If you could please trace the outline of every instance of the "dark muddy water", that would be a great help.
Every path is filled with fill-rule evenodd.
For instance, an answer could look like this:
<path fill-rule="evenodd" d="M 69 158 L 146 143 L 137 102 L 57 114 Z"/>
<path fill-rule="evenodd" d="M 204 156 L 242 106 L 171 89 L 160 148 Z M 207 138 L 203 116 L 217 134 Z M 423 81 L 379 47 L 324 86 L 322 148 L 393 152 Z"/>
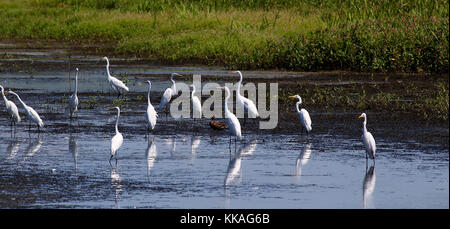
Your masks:
<path fill-rule="evenodd" d="M 18 92 L 24 101 L 40 113 L 46 126 L 39 135 L 33 126 L 28 132 L 28 121 L 24 113 L 14 135 L 11 134 L 4 103 L 0 103 L 0 208 L 449 208 L 449 172 L 448 125 L 418 123 L 406 118 L 393 117 L 384 113 L 368 113 L 368 127 L 377 141 L 377 163 L 369 162 L 367 166 L 361 139 L 360 120 L 356 118 L 361 112 L 310 112 L 313 123 L 313 132 L 308 136 L 300 134 L 298 116 L 294 113 L 280 113 L 278 129 L 258 131 L 253 120 L 243 127 L 244 140 L 236 145 L 229 145 L 228 132 L 217 132 L 210 129 L 207 120 L 175 119 L 161 115 L 154 133 L 146 136 L 144 115 L 146 104 L 147 78 L 153 82 L 152 95 L 153 104 L 157 106 L 163 90 L 169 86 L 168 73 L 220 75 L 228 72 L 221 69 L 194 67 L 114 66 L 112 59 L 113 73 L 126 73 L 137 77 L 129 77 L 130 92 L 123 97 L 128 99 L 122 107 L 119 128 L 125 139 L 118 153 L 117 165 L 108 163 L 110 140 L 114 133 L 115 112 L 107 110 L 115 96 L 110 94 L 103 64 L 95 58 L 82 62 L 82 57 L 72 65 L 80 65 L 79 94 L 81 105 L 77 118 L 70 124 L 63 97 L 71 94 L 74 72 L 44 70 L 36 72 L 14 71 L 0 74 L 0 84 Z M 89 109 L 84 102 L 94 95 L 99 97 L 93 109 Z M 41 53 L 35 53 L 33 58 L 46 60 Z M 18 105 L 16 98 L 7 97 Z M 137 96 L 143 96 L 145 100 L 137 100 Z M 264 72 L 266 76 L 276 73 Z M 81 66 L 92 66 L 87 70 Z"/>

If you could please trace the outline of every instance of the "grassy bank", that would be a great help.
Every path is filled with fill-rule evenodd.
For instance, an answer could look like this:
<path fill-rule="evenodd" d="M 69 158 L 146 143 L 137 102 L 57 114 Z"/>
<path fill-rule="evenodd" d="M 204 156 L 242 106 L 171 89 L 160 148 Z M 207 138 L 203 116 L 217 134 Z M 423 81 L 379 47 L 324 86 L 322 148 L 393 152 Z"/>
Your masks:
<path fill-rule="evenodd" d="M 230 68 L 251 69 L 282 69 L 302 71 L 331 70 L 342 70 L 380 72 L 449 72 L 449 23 L 448 0 L 398 1 L 368 1 L 362 0 L 332 1 L 280 0 L 226 1 L 222 0 L 210 1 L 202 0 L 178 1 L 156 0 L 152 1 L 136 0 L 107 0 L 103 1 L 83 0 L 29 0 L 9 1 L 0 1 L 0 39 L 48 39 L 90 44 L 113 44 L 114 52 L 107 55 L 129 55 L 174 63 L 188 63 L 193 62 L 214 65 L 223 65 Z"/>

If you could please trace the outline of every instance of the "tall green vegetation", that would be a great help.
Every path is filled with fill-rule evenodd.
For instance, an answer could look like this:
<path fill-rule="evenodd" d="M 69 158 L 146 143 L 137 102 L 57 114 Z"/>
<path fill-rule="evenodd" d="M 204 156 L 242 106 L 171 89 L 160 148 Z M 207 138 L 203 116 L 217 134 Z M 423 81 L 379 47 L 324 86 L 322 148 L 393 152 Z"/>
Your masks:
<path fill-rule="evenodd" d="M 252 69 L 282 69 L 302 71 L 331 70 L 348 70 L 378 72 L 449 72 L 448 56 L 449 26 L 448 0 L 407 0 L 385 1 L 350 0 L 251 0 L 247 1 L 241 0 L 106 0 L 102 1 L 88 0 L 29 0 L 13 1 L 0 1 L 0 38 L 19 39 L 53 39 L 61 41 L 79 42 L 95 44 L 114 44 L 115 54 L 130 55 L 178 63 L 193 62 L 215 65 L 224 65 L 231 68 Z"/>

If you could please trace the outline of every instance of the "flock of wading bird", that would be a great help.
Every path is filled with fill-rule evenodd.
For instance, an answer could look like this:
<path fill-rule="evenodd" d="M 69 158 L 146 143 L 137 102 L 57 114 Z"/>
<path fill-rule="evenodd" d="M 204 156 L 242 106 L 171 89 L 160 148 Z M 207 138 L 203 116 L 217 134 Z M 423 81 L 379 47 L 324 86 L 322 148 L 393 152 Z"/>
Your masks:
<path fill-rule="evenodd" d="M 7 111 L 11 119 L 11 126 L 14 126 L 21 121 L 17 106 L 11 101 L 6 98 L 6 94 L 11 94 L 16 96 L 25 111 L 25 113 L 29 120 L 37 125 L 38 131 L 45 126 L 38 113 L 31 107 L 25 104 L 17 93 L 10 90 L 6 93 L 1 85 L 0 87 Z M 235 135 L 235 142 L 242 139 L 241 126 L 239 121 L 235 115 L 228 110 L 227 102 L 231 95 L 230 90 L 226 87 L 217 87 L 226 90 L 226 96 L 224 105 L 225 109 L 225 118 L 226 124 L 221 122 L 215 121 L 213 116 L 210 122 L 211 128 L 217 130 L 230 129 L 230 144 L 231 142 L 231 135 Z M 236 104 L 242 107 L 249 117 L 254 117 L 258 118 L 259 114 L 254 102 L 240 94 L 240 88 L 243 78 L 241 71 L 235 71 L 231 73 L 238 73 L 240 77 L 237 88 L 237 95 Z M 367 115 L 363 112 L 358 118 L 364 118 L 362 132 L 362 139 L 366 152 L 366 161 L 368 156 L 375 161 L 375 156 L 376 146 L 375 141 L 371 133 L 367 131 L 366 125 L 367 121 Z M 115 125 L 115 130 L 116 134 L 112 137 L 110 151 L 111 155 L 109 162 L 115 157 L 117 164 L 117 159 L 116 154 L 123 142 L 123 137 L 118 128 L 120 113 L 120 107 L 111 107 L 110 110 L 117 110 L 117 117 Z M 158 114 L 150 101 L 151 81 L 146 81 L 149 85 L 147 96 L 148 103 L 145 116 L 147 123 L 147 131 L 154 129 L 156 125 Z M 301 124 L 306 130 L 307 134 L 312 130 L 311 124 L 312 124 L 310 116 L 307 110 L 299 107 L 302 102 L 300 95 L 294 95 L 288 97 L 298 99 L 296 106 L 296 110 L 299 116 Z M 162 96 L 158 109 L 163 110 L 170 102 L 173 96 L 177 95 L 176 85 L 173 77 L 183 75 L 176 73 L 172 73 L 170 79 L 172 86 L 166 89 Z M 128 87 L 120 80 L 110 75 L 109 67 L 109 61 L 107 57 L 101 59 L 107 61 L 106 69 L 108 80 L 112 89 L 118 92 L 119 97 L 121 93 L 120 90 L 129 91 Z M 68 101 L 70 120 L 78 109 L 79 100 L 77 95 L 78 83 L 78 77 L 79 69 L 76 67 L 75 87 L 74 92 Z M 188 85 L 193 88 L 191 98 L 193 106 L 193 112 L 199 113 L 201 118 L 202 112 L 200 99 L 194 96 L 195 90 L 195 85 Z M 30 123 L 29 128 L 32 128 Z"/>

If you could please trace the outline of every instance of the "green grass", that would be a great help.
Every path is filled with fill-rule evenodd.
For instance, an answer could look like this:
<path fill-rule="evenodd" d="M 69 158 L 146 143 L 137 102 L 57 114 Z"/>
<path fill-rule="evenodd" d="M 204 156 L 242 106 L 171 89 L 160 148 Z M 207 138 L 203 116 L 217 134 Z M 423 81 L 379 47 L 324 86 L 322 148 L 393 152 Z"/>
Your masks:
<path fill-rule="evenodd" d="M 0 2 L 0 39 L 17 39 L 52 40 L 94 44 L 112 44 L 114 52 L 108 55 L 136 56 L 156 60 L 177 63 L 200 63 L 212 65 L 223 65 L 229 68 L 252 69 L 282 69 L 302 71 L 333 70 L 344 70 L 378 72 L 448 72 L 449 68 L 448 58 L 449 24 L 448 0 L 424 0 L 420 1 L 408 0 L 385 1 L 347 0 L 338 1 L 294 0 L 252 0 L 248 1 L 236 0 L 195 0 L 181 1 L 155 0 L 151 1 L 137 0 L 107 0 L 103 1 L 85 0 L 8 0 Z"/>

